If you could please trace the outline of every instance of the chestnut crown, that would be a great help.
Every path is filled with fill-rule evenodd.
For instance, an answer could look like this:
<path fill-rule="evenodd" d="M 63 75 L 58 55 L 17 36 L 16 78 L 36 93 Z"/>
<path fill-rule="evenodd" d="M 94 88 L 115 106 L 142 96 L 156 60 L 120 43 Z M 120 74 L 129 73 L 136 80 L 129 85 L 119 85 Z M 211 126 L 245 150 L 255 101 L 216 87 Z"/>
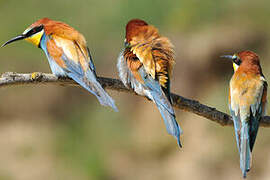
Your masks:
<path fill-rule="evenodd" d="M 142 30 L 143 32 L 144 27 L 147 27 L 148 25 L 145 21 L 138 19 L 133 19 L 129 21 L 126 26 L 126 41 L 129 42 L 131 41 L 133 37 L 140 33 Z"/>

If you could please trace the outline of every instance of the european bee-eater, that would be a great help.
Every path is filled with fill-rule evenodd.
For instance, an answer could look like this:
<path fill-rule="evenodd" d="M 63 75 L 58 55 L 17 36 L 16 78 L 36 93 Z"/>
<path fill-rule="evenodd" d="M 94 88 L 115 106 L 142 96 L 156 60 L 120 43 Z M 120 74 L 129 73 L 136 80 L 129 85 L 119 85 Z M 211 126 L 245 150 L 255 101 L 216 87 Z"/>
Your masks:
<path fill-rule="evenodd" d="M 96 96 L 101 104 L 105 106 L 110 106 L 117 112 L 117 107 L 115 106 L 114 101 L 105 91 L 97 80 L 97 78 L 94 65 L 88 48 L 84 36 L 77 31 L 73 28 L 66 24 L 62 22 L 55 21 L 47 18 L 42 18 L 31 25 L 20 35 L 8 41 L 2 45 L 2 47 L 15 41 L 24 39 L 32 43 L 36 46 L 40 48 L 44 51 L 46 55 L 53 74 L 59 77 L 67 77 L 71 78 L 87 90 Z"/>
<path fill-rule="evenodd" d="M 233 63 L 234 74 L 231 79 L 230 83 L 229 100 L 229 107 L 234 123 L 235 134 L 238 148 L 240 156 L 240 167 L 242 171 L 244 179 L 246 177 L 246 173 L 250 170 L 251 166 L 251 162 L 252 158 L 251 153 L 253 149 L 259 126 L 260 120 L 265 114 L 266 110 L 267 94 L 267 83 L 262 72 L 260 64 L 258 55 L 253 52 L 249 51 L 243 51 L 233 55 L 226 55 L 221 57 L 223 57 L 231 59 Z"/>
<path fill-rule="evenodd" d="M 148 25 L 145 21 L 138 19 L 132 19 L 126 26 L 126 31 L 125 48 L 119 55 L 117 66 L 120 78 L 126 87 L 133 89 L 138 94 L 145 96 L 154 102 L 157 106 L 164 120 L 168 133 L 174 136 L 177 140 L 179 146 L 181 147 L 180 138 L 182 131 L 175 118 L 175 114 L 172 106 L 170 94 L 170 79 L 172 68 L 174 64 L 174 55 L 173 46 L 169 39 L 163 36 L 160 36 L 158 31 L 154 26 Z"/>

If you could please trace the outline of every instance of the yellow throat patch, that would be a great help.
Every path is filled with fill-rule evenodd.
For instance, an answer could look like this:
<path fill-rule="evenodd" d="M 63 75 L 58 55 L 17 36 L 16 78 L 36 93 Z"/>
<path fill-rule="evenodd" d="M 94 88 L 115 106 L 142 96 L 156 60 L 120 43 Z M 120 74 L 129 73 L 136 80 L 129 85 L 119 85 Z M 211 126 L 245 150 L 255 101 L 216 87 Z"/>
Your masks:
<path fill-rule="evenodd" d="M 40 42 L 42 35 L 44 34 L 44 30 L 43 30 L 39 32 L 35 34 L 34 34 L 31 36 L 25 39 L 26 41 L 30 42 L 35 45 L 38 46 Z"/>
<path fill-rule="evenodd" d="M 237 64 L 233 63 L 233 67 L 234 71 L 238 71 L 237 70 L 239 66 Z"/>

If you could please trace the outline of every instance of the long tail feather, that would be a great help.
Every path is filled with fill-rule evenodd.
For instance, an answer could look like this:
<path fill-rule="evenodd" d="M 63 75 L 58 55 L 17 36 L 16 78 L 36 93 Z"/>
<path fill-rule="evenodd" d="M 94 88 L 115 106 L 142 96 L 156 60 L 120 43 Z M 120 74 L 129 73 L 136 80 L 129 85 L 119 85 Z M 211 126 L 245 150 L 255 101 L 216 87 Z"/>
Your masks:
<path fill-rule="evenodd" d="M 240 150 L 240 167 L 242 171 L 243 177 L 246 178 L 246 173 L 250 170 L 251 162 L 251 152 L 250 147 L 249 130 L 249 126 L 248 122 L 243 122 L 242 125 L 241 129 Z"/>
<path fill-rule="evenodd" d="M 153 99 L 157 106 L 161 114 L 163 119 L 166 126 L 167 132 L 172 135 L 177 139 L 177 144 L 178 142 L 179 147 L 182 147 L 180 140 L 180 134 L 182 134 L 182 130 L 176 121 L 174 111 L 170 103 L 164 93 L 162 92 L 159 93 L 155 91 L 152 91 L 150 92 L 153 98 Z"/>
<path fill-rule="evenodd" d="M 180 134 L 182 134 L 182 131 L 175 118 L 175 114 L 172 105 L 163 91 L 158 81 L 155 80 L 145 72 L 144 68 L 139 68 L 139 72 L 145 84 L 143 85 L 146 86 L 148 90 L 145 92 L 147 92 L 147 96 L 155 102 L 163 118 L 168 133 L 174 136 L 177 140 L 179 147 L 182 147 L 180 140 Z"/>
<path fill-rule="evenodd" d="M 97 77 L 95 72 L 95 68 L 91 58 L 90 51 L 89 53 L 90 59 L 89 63 L 89 67 L 90 68 L 85 71 L 83 70 L 82 65 L 77 63 L 72 60 L 71 60 L 63 53 L 61 57 L 64 62 L 66 67 L 65 70 L 66 75 L 73 79 L 75 81 L 87 90 L 96 96 L 99 101 L 101 105 L 108 106 L 112 107 L 115 111 L 119 111 L 115 105 L 114 101 L 105 91 L 97 80 Z"/>
<path fill-rule="evenodd" d="M 78 83 L 83 87 L 96 96 L 99 101 L 101 105 L 108 106 L 112 107 L 117 113 L 118 110 L 113 100 L 102 87 L 100 83 L 96 80 L 96 77 L 94 73 L 89 70 L 89 71 L 86 72 L 85 77 L 81 77 L 71 72 L 67 75 Z"/>

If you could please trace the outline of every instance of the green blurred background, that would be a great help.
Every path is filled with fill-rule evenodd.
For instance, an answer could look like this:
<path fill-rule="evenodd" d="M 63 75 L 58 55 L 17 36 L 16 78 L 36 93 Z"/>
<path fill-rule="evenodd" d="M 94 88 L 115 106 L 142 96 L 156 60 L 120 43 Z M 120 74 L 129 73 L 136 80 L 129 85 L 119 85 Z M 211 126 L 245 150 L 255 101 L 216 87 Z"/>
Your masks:
<path fill-rule="evenodd" d="M 115 113 L 111 109 L 100 106 L 96 98 L 82 88 L 47 85 L 1 88 L 0 99 L 0 180 L 64 180 L 80 179 L 84 180 L 153 179 L 157 180 L 172 179 L 241 179 L 241 172 L 239 166 L 239 159 L 232 127 L 223 127 L 206 119 L 190 113 L 176 110 L 177 118 L 184 131 L 182 138 L 183 150 L 178 148 L 175 139 L 167 134 L 161 117 L 154 104 L 140 97 L 129 94 L 109 91 L 121 112 Z M 45 1 L 31 0 L 20 1 L 16 0 L 0 0 L 0 14 L 1 20 L 0 39 L 1 43 L 23 32 L 25 28 L 40 18 L 47 17 L 65 22 L 77 29 L 86 37 L 99 75 L 117 78 L 116 62 L 119 52 L 123 47 L 125 25 L 131 18 L 141 18 L 160 29 L 161 34 L 167 36 L 175 46 L 176 62 L 172 84 L 172 91 L 189 98 L 194 99 L 228 113 L 227 103 L 228 85 L 233 70 L 230 62 L 219 58 L 220 55 L 228 54 L 247 49 L 257 52 L 261 58 L 261 62 L 265 77 L 270 77 L 269 59 L 270 39 L 270 2 L 266 0 L 251 1 L 241 0 L 206 0 L 202 1 L 198 0 L 105 0 L 101 1 L 87 0 L 76 1 L 72 0 L 49 0 Z M 26 42 L 17 42 L 0 50 L 0 72 L 50 72 L 46 57 L 41 50 Z M 270 179 L 270 173 L 270 128 L 260 128 L 253 154 L 253 167 L 247 179 Z"/>

